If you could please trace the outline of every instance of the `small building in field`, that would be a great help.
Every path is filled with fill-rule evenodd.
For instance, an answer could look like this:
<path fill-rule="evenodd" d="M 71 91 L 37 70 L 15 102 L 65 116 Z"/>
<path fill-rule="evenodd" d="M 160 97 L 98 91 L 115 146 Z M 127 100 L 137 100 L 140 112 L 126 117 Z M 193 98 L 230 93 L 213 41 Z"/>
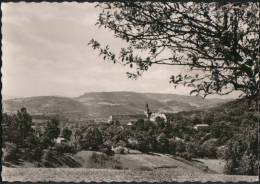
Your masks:
<path fill-rule="evenodd" d="M 203 131 L 204 130 L 208 130 L 209 129 L 209 125 L 207 124 L 198 124 L 193 127 L 194 129 L 199 131 L 202 130 Z"/>
<path fill-rule="evenodd" d="M 180 142 L 185 142 L 185 140 L 179 137 L 175 136 L 174 135 L 173 140 Z"/>
<path fill-rule="evenodd" d="M 55 143 L 60 144 L 66 143 L 69 141 L 65 138 L 60 136 L 56 139 L 55 138 Z"/>
<path fill-rule="evenodd" d="M 128 122 L 127 125 L 128 126 L 133 126 L 133 123 L 132 122 Z"/>

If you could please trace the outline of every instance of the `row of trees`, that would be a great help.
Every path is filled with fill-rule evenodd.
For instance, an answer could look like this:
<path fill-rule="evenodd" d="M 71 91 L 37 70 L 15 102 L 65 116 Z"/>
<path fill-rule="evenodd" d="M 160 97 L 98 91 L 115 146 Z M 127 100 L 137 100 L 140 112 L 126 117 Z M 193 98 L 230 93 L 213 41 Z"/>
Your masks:
<path fill-rule="evenodd" d="M 2 136 L 4 152 L 4 158 L 3 156 L 5 162 L 18 162 L 21 160 L 26 160 L 34 162 L 38 162 L 40 165 L 48 162 L 48 152 L 54 148 L 55 144 L 55 139 L 60 135 L 61 131 L 59 127 L 59 121 L 56 119 L 49 120 L 45 128 L 44 127 L 42 131 L 32 127 L 35 126 L 32 121 L 32 117 L 27 113 L 26 108 L 23 108 L 15 114 L 10 115 L 6 114 L 7 113 L 2 114 L 2 120 L 3 136 Z M 67 129 L 63 129 L 62 133 L 64 137 L 70 138 L 71 131 Z"/>

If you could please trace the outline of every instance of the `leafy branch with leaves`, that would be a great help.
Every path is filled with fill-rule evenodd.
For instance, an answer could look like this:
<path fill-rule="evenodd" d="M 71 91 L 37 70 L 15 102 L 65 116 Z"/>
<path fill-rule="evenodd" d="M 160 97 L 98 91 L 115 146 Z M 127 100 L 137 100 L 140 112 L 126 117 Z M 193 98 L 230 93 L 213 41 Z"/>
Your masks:
<path fill-rule="evenodd" d="M 186 69 L 179 74 L 170 76 L 170 82 L 176 86 L 180 84 L 194 88 L 191 92 L 205 97 L 211 94 L 225 95 L 237 90 L 241 92 L 241 96 L 255 100 L 259 97 L 260 86 L 259 73 L 260 72 L 259 65 L 260 60 L 259 47 L 259 3 L 255 2 L 220 3 L 214 2 L 210 3 L 184 2 L 147 2 L 118 2 L 100 3 L 96 6 L 103 8 L 97 22 L 98 27 L 103 27 L 113 31 L 115 37 L 119 38 L 127 42 L 128 46 L 124 48 L 117 54 L 111 51 L 110 46 L 103 46 L 97 41 L 93 39 L 89 42 L 93 49 L 98 50 L 103 59 L 136 68 L 136 72 L 132 73 L 127 73 L 129 78 L 137 78 L 154 65 L 182 66 Z"/>

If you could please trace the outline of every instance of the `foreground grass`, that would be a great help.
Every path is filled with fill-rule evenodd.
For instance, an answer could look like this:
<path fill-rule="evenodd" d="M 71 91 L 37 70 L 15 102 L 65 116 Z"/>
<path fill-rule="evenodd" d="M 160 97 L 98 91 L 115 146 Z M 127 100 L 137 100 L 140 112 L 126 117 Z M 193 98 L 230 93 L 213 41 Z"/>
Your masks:
<path fill-rule="evenodd" d="M 121 170 L 105 169 L 74 168 L 11 168 L 3 167 L 2 177 L 4 181 L 30 181 L 35 182 L 39 181 L 72 182 L 85 182 L 94 181 L 99 182 L 104 181 L 108 182 L 115 181 L 144 181 L 151 182 L 174 181 L 198 181 L 202 182 L 211 181 L 234 182 L 244 181 L 249 182 L 258 182 L 258 176 L 240 176 L 217 174 L 210 174 L 194 172 L 195 173 L 181 173 L 174 169 L 158 169 L 150 171 Z"/>

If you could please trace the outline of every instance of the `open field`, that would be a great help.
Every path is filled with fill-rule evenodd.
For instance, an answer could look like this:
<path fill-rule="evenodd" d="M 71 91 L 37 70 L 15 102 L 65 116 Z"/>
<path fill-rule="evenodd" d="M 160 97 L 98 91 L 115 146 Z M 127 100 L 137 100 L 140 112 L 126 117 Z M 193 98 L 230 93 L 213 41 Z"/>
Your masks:
<path fill-rule="evenodd" d="M 208 169 L 213 171 L 217 173 L 224 173 L 225 162 L 224 160 L 214 159 L 193 159 L 201 165 L 209 167 L 208 168 Z"/>
<path fill-rule="evenodd" d="M 119 155 L 115 155 L 118 159 L 121 166 L 120 170 L 113 169 L 106 165 L 107 168 L 103 169 L 89 168 L 89 159 L 93 152 L 89 151 L 82 151 L 77 153 L 74 158 L 81 163 L 81 168 L 31 168 L 29 164 L 27 168 L 13 168 L 3 167 L 2 175 L 3 181 L 31 181 L 35 182 L 40 181 L 52 181 L 59 182 L 63 181 L 67 182 L 71 181 L 75 182 L 100 181 L 144 181 L 151 182 L 174 181 L 198 181 L 202 182 L 211 181 L 236 182 L 240 181 L 253 182 L 257 182 L 257 176 L 239 176 L 219 174 L 214 174 L 211 169 L 206 171 L 192 162 L 186 161 L 166 155 L 160 154 L 143 154 L 143 153 Z M 213 164 L 216 160 L 211 161 L 207 160 L 212 166 L 208 168 L 213 168 Z"/>
<path fill-rule="evenodd" d="M 154 153 L 148 154 L 143 153 L 133 154 L 129 153 L 131 154 L 117 154 L 113 157 L 119 162 L 120 166 L 121 169 L 132 170 L 141 170 L 146 171 L 144 170 L 165 169 L 170 169 L 174 168 L 176 173 L 182 174 L 183 172 L 190 173 L 204 173 L 203 169 L 196 167 L 195 166 L 192 162 L 186 161 L 187 163 L 184 162 L 171 157 L 172 156 L 162 154 L 158 154 Z M 94 151 L 79 151 L 74 157 L 81 165 L 81 167 L 88 168 L 93 167 L 93 166 L 90 165 L 89 160 L 93 152 Z M 110 167 L 107 163 L 105 168 L 112 168 L 110 165 Z"/>
<path fill-rule="evenodd" d="M 251 182 L 258 182 L 258 176 L 240 176 L 217 174 L 193 173 L 183 173 L 175 172 L 175 169 L 161 169 L 149 171 L 118 170 L 108 169 L 99 169 L 77 168 L 8 168 L 4 167 L 2 174 L 3 181 L 31 181 L 35 182 L 40 181 L 51 181 L 60 182 L 62 181 L 67 182 L 72 181 L 74 182 L 105 181 L 109 182 L 114 181 L 144 181 L 151 182 L 174 181 L 198 181 L 202 182 L 211 181 L 234 182 L 242 181 Z"/>

